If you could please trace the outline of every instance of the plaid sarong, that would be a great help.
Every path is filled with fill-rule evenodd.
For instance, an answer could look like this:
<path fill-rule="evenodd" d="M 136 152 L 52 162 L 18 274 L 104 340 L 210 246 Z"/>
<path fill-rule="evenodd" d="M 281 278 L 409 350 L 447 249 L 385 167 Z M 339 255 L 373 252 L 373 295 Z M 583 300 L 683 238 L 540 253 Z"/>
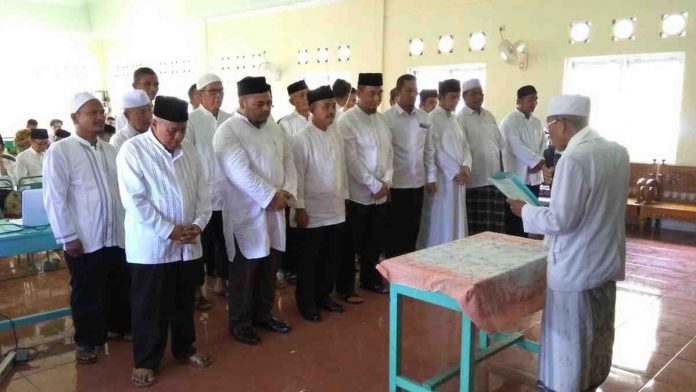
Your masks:
<path fill-rule="evenodd" d="M 468 225 L 468 235 L 472 235 L 487 231 L 501 233 L 505 233 L 505 215 L 506 207 L 505 196 L 492 185 L 481 187 L 466 189 L 466 202 Z"/>

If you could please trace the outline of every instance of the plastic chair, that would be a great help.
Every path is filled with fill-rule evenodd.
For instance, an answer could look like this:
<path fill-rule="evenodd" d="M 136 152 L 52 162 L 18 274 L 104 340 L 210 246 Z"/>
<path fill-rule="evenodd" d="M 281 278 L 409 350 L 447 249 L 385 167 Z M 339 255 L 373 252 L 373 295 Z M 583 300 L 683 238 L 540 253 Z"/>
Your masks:
<path fill-rule="evenodd" d="M 11 191 L 14 190 L 14 187 L 11 181 L 10 180 L 5 178 L 6 179 L 0 179 L 0 189 L 9 190 Z"/>
<path fill-rule="evenodd" d="M 33 189 L 42 189 L 42 176 L 30 176 L 19 179 L 17 185 L 17 190 L 20 192 L 24 190 Z"/>

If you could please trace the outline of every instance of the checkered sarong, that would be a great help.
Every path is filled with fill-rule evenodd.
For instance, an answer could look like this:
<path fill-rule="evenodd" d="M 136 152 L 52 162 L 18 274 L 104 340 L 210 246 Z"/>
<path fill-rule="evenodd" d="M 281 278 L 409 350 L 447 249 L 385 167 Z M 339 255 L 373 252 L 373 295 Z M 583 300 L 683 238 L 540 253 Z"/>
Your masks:
<path fill-rule="evenodd" d="M 472 235 L 487 231 L 505 233 L 505 213 L 506 207 L 505 196 L 493 186 L 483 186 L 485 187 L 471 188 L 466 190 L 466 202 L 468 225 L 468 235 Z"/>

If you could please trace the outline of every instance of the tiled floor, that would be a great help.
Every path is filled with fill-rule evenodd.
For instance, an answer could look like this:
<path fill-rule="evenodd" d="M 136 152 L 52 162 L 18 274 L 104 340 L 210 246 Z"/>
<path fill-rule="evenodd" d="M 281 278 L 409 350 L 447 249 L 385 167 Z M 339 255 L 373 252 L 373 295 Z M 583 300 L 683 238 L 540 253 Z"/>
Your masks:
<path fill-rule="evenodd" d="M 277 303 L 277 314 L 296 328 L 288 336 L 261 332 L 262 344 L 256 347 L 241 345 L 228 336 L 225 324 L 226 308 L 224 299 L 218 297 L 211 312 L 197 313 L 198 346 L 213 355 L 215 363 L 207 369 L 195 369 L 177 364 L 168 355 L 158 373 L 158 381 L 151 391 L 337 391 L 387 391 L 387 362 L 388 302 L 386 296 L 365 293 L 366 303 L 349 308 L 343 315 L 325 314 L 322 323 L 309 323 L 300 318 L 295 307 L 291 288 L 280 290 Z M 601 391 L 683 392 L 696 391 L 696 234 L 662 233 L 670 242 L 631 237 L 628 247 L 627 280 L 619 284 L 613 369 L 609 378 L 602 387 Z M 36 360 L 17 366 L 9 380 L 0 386 L 0 390 L 13 392 L 122 391 L 134 390 L 129 381 L 131 366 L 131 345 L 125 342 L 111 342 L 99 363 L 91 366 L 76 366 L 70 338 L 73 325 L 69 318 L 18 329 L 20 344 L 37 346 L 42 352 Z M 458 355 L 458 319 L 454 313 L 408 300 L 405 305 L 404 358 L 403 371 L 412 378 L 421 379 L 430 376 L 456 362 Z M 66 306 L 68 272 L 64 269 L 33 276 L 0 281 L 0 311 L 10 317 Z M 534 390 L 537 356 L 512 348 L 498 354 L 477 369 L 477 391 L 525 392 Z M 539 336 L 540 313 L 522 319 L 516 327 L 534 340 Z M 0 277 L 22 276 L 14 260 L 0 259 Z M 3 353 L 14 345 L 11 332 L 0 332 L 0 343 Z M 454 379 L 441 388 L 445 391 L 458 391 L 458 380 Z"/>

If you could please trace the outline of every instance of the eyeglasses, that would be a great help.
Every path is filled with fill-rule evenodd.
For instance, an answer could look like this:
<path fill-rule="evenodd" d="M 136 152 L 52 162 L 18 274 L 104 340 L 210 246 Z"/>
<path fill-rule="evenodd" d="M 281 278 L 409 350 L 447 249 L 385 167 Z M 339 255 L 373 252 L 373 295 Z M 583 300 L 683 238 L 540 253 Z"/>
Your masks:
<path fill-rule="evenodd" d="M 204 89 L 200 91 L 202 91 L 207 92 L 213 95 L 220 94 L 224 94 L 224 88 L 219 88 L 221 89 Z"/>
<path fill-rule="evenodd" d="M 552 125 L 562 120 L 560 119 L 556 119 L 548 123 L 547 124 L 547 128 L 548 128 Z"/>

